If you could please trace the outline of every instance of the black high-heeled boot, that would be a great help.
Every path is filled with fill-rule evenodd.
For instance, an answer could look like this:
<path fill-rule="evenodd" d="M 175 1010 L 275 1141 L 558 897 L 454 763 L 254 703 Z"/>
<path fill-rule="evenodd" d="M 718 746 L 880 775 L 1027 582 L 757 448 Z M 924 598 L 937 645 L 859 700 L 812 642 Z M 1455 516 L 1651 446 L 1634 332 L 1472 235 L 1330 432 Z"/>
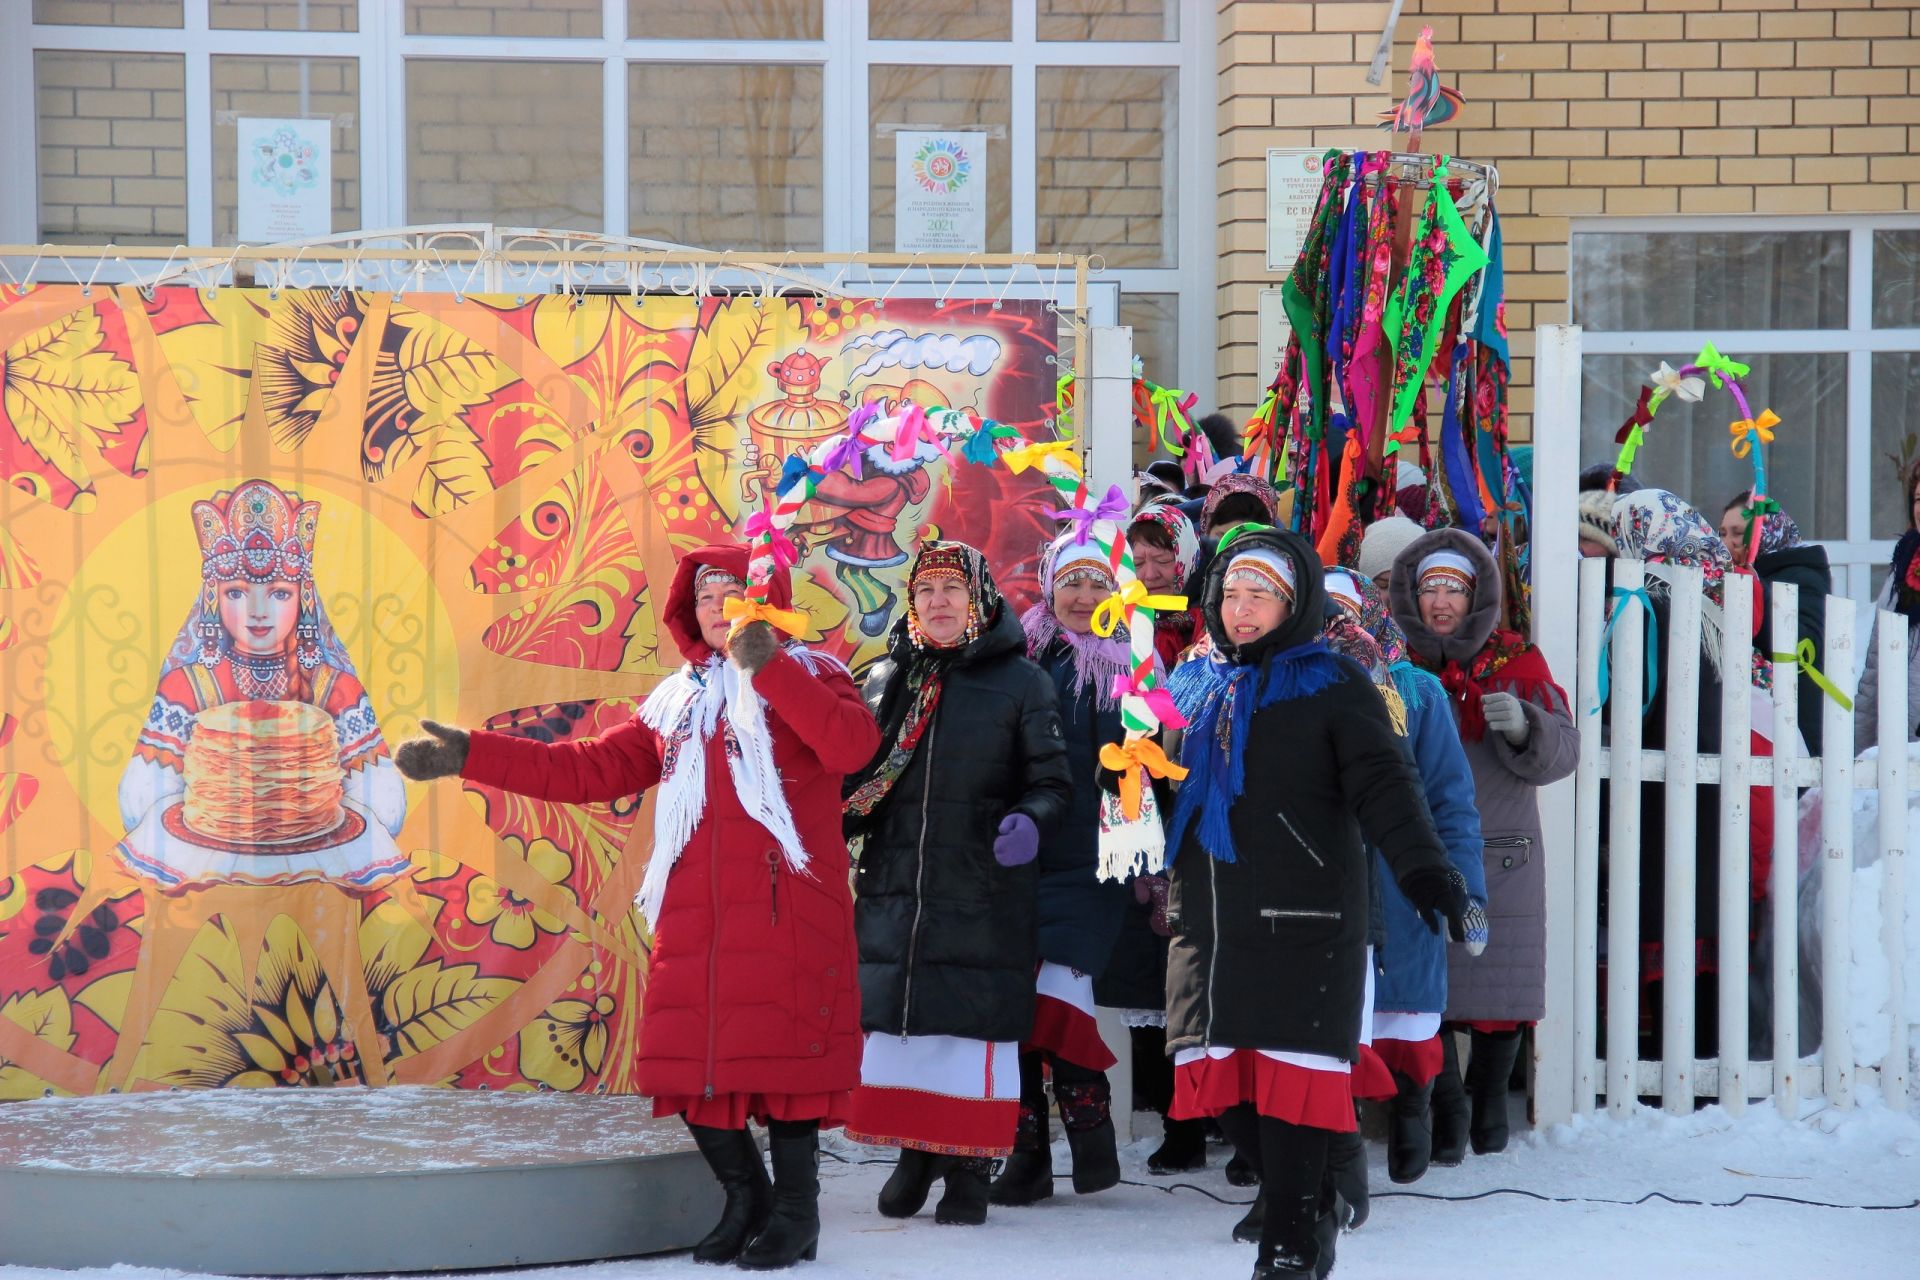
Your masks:
<path fill-rule="evenodd" d="M 895 1168 L 879 1194 L 877 1207 L 882 1215 L 893 1218 L 908 1218 L 919 1212 L 924 1205 L 933 1182 L 945 1172 L 949 1159 L 918 1149 L 902 1148 Z"/>
<path fill-rule="evenodd" d="M 1397 1089 L 1395 1097 L 1389 1102 L 1388 1170 L 1391 1181 L 1401 1184 L 1417 1181 L 1426 1171 L 1432 1158 L 1434 1141 L 1431 1108 L 1433 1082 L 1416 1086 L 1408 1076 L 1395 1072 L 1394 1077 Z"/>
<path fill-rule="evenodd" d="M 774 1178 L 773 1207 L 766 1226 L 741 1252 L 736 1265 L 747 1270 L 773 1270 L 816 1259 L 819 1234 L 818 1121 L 792 1122 L 773 1121 L 769 1127 L 769 1147 Z"/>
<path fill-rule="evenodd" d="M 720 1129 L 688 1123 L 688 1127 L 703 1157 L 725 1193 L 725 1205 L 718 1223 L 693 1249 L 694 1261 L 706 1264 L 733 1263 L 749 1240 L 765 1227 L 772 1208 L 773 1190 L 754 1139 L 744 1128 L 739 1130 Z"/>
<path fill-rule="evenodd" d="M 945 1191 L 935 1210 L 935 1223 L 946 1225 L 981 1225 L 987 1220 L 989 1200 L 989 1180 L 992 1170 L 992 1161 L 984 1156 L 949 1159 L 945 1167 Z"/>
<path fill-rule="evenodd" d="M 1462 1164 L 1468 1146 L 1470 1109 L 1458 1062 L 1456 1035 L 1451 1028 L 1442 1027 L 1443 1065 L 1431 1088 L 1431 1129 L 1430 1162 L 1435 1165 L 1450 1167 Z"/>
<path fill-rule="evenodd" d="M 1076 1194 L 1090 1194 L 1111 1188 L 1120 1181 L 1116 1131 L 1111 1117 L 1110 1086 L 1104 1074 L 1056 1063 L 1054 1091 L 1069 1144 L 1072 1161 L 1072 1184 Z"/>
<path fill-rule="evenodd" d="M 1491 1154 L 1505 1150 L 1509 1134 L 1508 1102 L 1510 1079 L 1521 1043 L 1520 1029 L 1502 1032 L 1472 1031 L 1471 1036 L 1471 1056 L 1466 1076 L 1466 1090 L 1471 1100 L 1470 1130 L 1472 1149 L 1477 1154 Z"/>
<path fill-rule="evenodd" d="M 1047 1101 L 1039 1053 L 1027 1053 L 1020 1056 L 1022 1089 L 1014 1149 L 989 1187 L 990 1204 L 1006 1207 L 1027 1206 L 1053 1195 L 1053 1176 L 1048 1135 Z"/>

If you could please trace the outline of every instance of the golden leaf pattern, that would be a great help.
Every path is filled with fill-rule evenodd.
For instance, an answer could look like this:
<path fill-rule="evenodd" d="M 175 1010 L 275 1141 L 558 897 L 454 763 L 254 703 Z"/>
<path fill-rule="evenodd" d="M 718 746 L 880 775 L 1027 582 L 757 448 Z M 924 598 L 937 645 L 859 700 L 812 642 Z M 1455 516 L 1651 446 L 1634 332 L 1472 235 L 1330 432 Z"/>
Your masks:
<path fill-rule="evenodd" d="M 86 306 L 24 335 L 0 356 L 0 403 L 19 437 L 81 491 L 91 487 L 80 449 L 79 428 L 85 428 L 104 440 L 118 435 L 120 428 L 132 420 L 141 408 L 140 390 L 133 368 L 110 352 L 97 350 L 103 337 L 98 311 Z"/>
<path fill-rule="evenodd" d="M 423 1052 L 472 1024 L 520 985 L 509 978 L 479 978 L 477 966 L 469 964 L 443 966 L 439 961 L 430 961 L 406 973 L 387 988 L 381 1002 L 381 1016 L 402 1056 Z"/>

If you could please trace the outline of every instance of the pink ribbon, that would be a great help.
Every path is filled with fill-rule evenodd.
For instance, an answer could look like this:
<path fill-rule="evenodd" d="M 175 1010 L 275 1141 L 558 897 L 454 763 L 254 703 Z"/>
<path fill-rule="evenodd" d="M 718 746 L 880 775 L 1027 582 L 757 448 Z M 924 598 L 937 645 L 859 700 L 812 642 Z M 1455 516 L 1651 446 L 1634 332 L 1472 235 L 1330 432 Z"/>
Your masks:
<path fill-rule="evenodd" d="M 747 539 L 764 538 L 775 562 L 783 569 L 791 569 L 799 560 L 797 549 L 784 532 L 773 524 L 771 517 L 765 510 L 751 515 L 742 529 Z"/>
<path fill-rule="evenodd" d="M 1142 686 L 1138 677 L 1126 671 L 1115 675 L 1111 694 L 1117 698 L 1132 696 L 1142 699 L 1161 724 L 1167 728 L 1179 729 L 1187 727 L 1188 722 L 1180 712 L 1167 689 L 1157 683 L 1150 688 Z"/>
<path fill-rule="evenodd" d="M 1052 515 L 1055 520 L 1069 520 L 1075 523 L 1075 545 L 1084 545 L 1090 537 L 1094 522 L 1098 520 L 1122 520 L 1129 514 L 1131 509 L 1124 493 L 1117 485 L 1110 485 L 1107 493 L 1094 508 L 1079 506 L 1054 511 Z"/>
<path fill-rule="evenodd" d="M 938 433 L 930 427 L 923 406 L 915 402 L 909 402 L 898 419 L 891 454 L 894 461 L 900 462 L 912 459 L 921 441 L 930 444 L 950 465 L 954 460 Z"/>

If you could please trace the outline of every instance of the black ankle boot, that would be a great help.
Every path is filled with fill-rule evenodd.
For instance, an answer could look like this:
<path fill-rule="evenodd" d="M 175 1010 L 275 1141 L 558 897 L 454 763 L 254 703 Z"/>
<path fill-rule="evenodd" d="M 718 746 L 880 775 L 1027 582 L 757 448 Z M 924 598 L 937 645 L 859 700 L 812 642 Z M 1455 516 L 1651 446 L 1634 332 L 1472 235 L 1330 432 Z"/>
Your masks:
<path fill-rule="evenodd" d="M 1469 1138 L 1470 1108 L 1458 1065 L 1456 1036 L 1451 1029 L 1443 1029 L 1441 1036 L 1443 1048 L 1443 1066 L 1431 1087 L 1431 1164 L 1447 1167 L 1457 1166 L 1464 1160 Z"/>
<path fill-rule="evenodd" d="M 943 1174 L 949 1159 L 921 1150 L 903 1147 L 893 1173 L 882 1188 L 878 1198 L 878 1210 L 884 1216 L 895 1218 L 908 1218 L 919 1212 L 924 1205 L 933 1182 Z"/>
<path fill-rule="evenodd" d="M 1259 1175 L 1245 1159 L 1236 1153 L 1229 1160 L 1225 1168 L 1225 1177 L 1229 1184 L 1236 1187 L 1251 1187 L 1259 1184 Z"/>
<path fill-rule="evenodd" d="M 1277 1277 L 1319 1277 L 1331 1270 L 1335 1211 L 1340 1205 L 1327 1167 L 1329 1133 L 1267 1117 L 1259 1118 L 1261 1159 L 1266 1206 L 1254 1275 L 1259 1280 Z"/>
<path fill-rule="evenodd" d="M 1366 1143 L 1357 1130 L 1351 1133 L 1335 1133 L 1329 1139 L 1327 1160 L 1329 1174 L 1341 1208 L 1331 1216 L 1336 1230 L 1354 1230 L 1363 1225 L 1370 1213 Z"/>
<path fill-rule="evenodd" d="M 1120 1179 L 1116 1132 L 1110 1115 L 1110 1089 L 1103 1074 L 1095 1080 L 1082 1083 L 1063 1083 L 1056 1077 L 1055 1092 L 1072 1157 L 1072 1184 L 1076 1194 L 1091 1194 L 1116 1186 Z"/>
<path fill-rule="evenodd" d="M 1053 1184 L 1050 1151 L 1045 1130 L 1045 1115 L 1031 1110 L 1023 1104 L 1020 1111 L 1014 1152 L 1007 1159 L 998 1177 L 993 1180 L 989 1190 L 990 1204 L 1006 1207 L 1030 1205 L 1053 1195 Z"/>
<path fill-rule="evenodd" d="M 725 1206 L 718 1224 L 694 1247 L 693 1256 L 696 1263 L 721 1264 L 733 1262 L 747 1242 L 765 1227 L 772 1207 L 773 1190 L 756 1143 L 745 1129 L 731 1130 L 688 1124 L 697 1146 L 725 1193 Z"/>
<path fill-rule="evenodd" d="M 818 1122 L 774 1122 L 770 1126 L 769 1147 L 774 1176 L 773 1208 L 766 1227 L 742 1250 L 736 1265 L 747 1270 L 771 1270 L 787 1268 L 802 1260 L 815 1261 L 819 1235 Z"/>
<path fill-rule="evenodd" d="M 1206 1145 L 1202 1122 L 1198 1120 L 1176 1120 L 1168 1118 L 1163 1120 L 1163 1142 L 1147 1159 L 1147 1170 L 1158 1177 L 1203 1169 L 1206 1163 Z"/>
<path fill-rule="evenodd" d="M 1507 1032 L 1485 1032 L 1476 1030 L 1471 1033 L 1471 1055 L 1466 1078 L 1466 1090 L 1471 1100 L 1471 1144 L 1475 1154 L 1491 1154 L 1505 1150 L 1509 1135 L 1508 1102 L 1510 1078 L 1521 1043 L 1520 1030 Z"/>
<path fill-rule="evenodd" d="M 936 1208 L 935 1222 L 946 1225 L 981 1225 L 986 1221 L 989 1202 L 989 1180 L 992 1170 L 992 1160 L 982 1157 L 953 1158 L 945 1166 L 945 1191 Z"/>
<path fill-rule="evenodd" d="M 1245 1215 L 1235 1225 L 1232 1230 L 1232 1239 L 1237 1242 L 1259 1244 L 1265 1216 L 1265 1199 L 1264 1190 L 1260 1190 Z"/>
<path fill-rule="evenodd" d="M 1396 1095 L 1389 1103 L 1388 1170 L 1391 1181 L 1401 1184 L 1417 1181 L 1426 1171 L 1432 1157 L 1434 1142 L 1431 1103 L 1433 1088 L 1432 1082 L 1416 1086 L 1409 1077 L 1395 1072 Z"/>

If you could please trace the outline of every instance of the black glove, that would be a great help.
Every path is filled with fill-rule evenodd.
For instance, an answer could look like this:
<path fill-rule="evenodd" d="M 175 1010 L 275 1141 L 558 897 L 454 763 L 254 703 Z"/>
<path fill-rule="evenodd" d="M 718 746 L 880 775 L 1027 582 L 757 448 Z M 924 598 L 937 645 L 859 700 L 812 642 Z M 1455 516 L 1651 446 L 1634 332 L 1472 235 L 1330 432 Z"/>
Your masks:
<path fill-rule="evenodd" d="M 1446 936 L 1455 941 L 1465 941 L 1467 936 L 1466 921 L 1470 906 L 1464 878 L 1450 866 L 1422 866 L 1410 872 L 1398 881 L 1401 891 L 1417 910 L 1429 928 L 1437 935 L 1442 934 L 1441 917 L 1445 918 L 1447 926 Z"/>
<path fill-rule="evenodd" d="M 424 719 L 421 726 L 432 736 L 413 739 L 401 744 L 395 752 L 395 763 L 402 775 L 417 782 L 458 775 L 464 767 L 469 750 L 469 735 L 464 731 Z"/>

